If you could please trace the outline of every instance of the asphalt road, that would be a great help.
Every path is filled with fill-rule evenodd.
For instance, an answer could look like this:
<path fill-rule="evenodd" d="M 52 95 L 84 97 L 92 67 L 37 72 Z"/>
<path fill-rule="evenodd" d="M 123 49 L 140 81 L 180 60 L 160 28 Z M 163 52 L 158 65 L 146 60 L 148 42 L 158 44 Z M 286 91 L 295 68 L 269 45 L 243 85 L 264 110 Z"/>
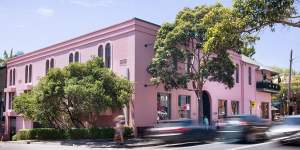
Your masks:
<path fill-rule="evenodd" d="M 193 143 L 171 144 L 166 144 L 155 146 L 138 147 L 134 148 L 125 148 L 127 147 L 119 148 L 99 148 L 95 147 L 79 146 L 73 145 L 75 146 L 68 146 L 56 144 L 20 144 L 4 143 L 0 143 L 0 150 L 90 150 L 111 149 L 135 149 L 156 150 L 154 149 L 161 150 L 159 149 L 168 150 L 299 150 L 300 146 L 296 147 L 297 146 L 284 146 L 278 143 L 278 140 L 274 140 L 268 141 L 261 143 L 252 144 L 234 143 L 215 142 L 207 144 L 207 143 Z"/>

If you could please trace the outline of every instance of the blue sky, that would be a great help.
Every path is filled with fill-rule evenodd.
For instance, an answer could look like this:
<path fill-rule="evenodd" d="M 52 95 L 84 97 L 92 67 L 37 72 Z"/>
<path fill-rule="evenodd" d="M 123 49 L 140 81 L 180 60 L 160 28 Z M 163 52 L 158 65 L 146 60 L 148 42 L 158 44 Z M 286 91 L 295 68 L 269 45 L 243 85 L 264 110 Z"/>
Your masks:
<path fill-rule="evenodd" d="M 214 4 L 216 0 L 25 0 L 0 0 L 0 55 L 3 55 L 3 50 L 12 48 L 26 52 L 33 51 L 80 35 L 136 17 L 158 24 L 165 22 L 169 22 L 174 20 L 176 13 L 185 7 L 192 7 L 203 4 Z M 256 45 L 256 53 L 254 58 L 265 65 L 270 66 L 288 67 L 289 51 L 293 48 L 295 56 L 300 56 L 300 28 L 283 27 L 279 26 L 274 34 L 269 30 L 265 30 L 260 33 L 261 39 Z M 300 57 L 295 59 L 294 68 L 300 72 Z M 231 0 L 218 0 L 226 6 L 231 6 Z"/>

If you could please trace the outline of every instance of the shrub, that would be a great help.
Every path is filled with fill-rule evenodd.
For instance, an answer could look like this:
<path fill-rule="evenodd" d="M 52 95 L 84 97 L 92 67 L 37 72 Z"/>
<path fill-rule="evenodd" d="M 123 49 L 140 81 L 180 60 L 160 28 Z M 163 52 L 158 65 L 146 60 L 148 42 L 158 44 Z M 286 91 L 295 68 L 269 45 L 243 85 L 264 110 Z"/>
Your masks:
<path fill-rule="evenodd" d="M 36 139 L 43 140 L 52 140 L 59 139 L 63 139 L 67 138 L 65 136 L 65 132 L 64 130 L 60 130 L 51 128 L 38 128 L 36 129 L 31 129 L 33 135 L 35 135 Z"/>
<path fill-rule="evenodd" d="M 18 131 L 16 135 L 13 136 L 14 140 L 30 140 L 34 139 L 43 140 L 47 140 L 68 139 L 112 139 L 114 135 L 115 132 L 113 128 L 79 128 L 66 130 L 62 130 L 51 128 L 36 128 L 32 129 L 23 129 L 19 131 Z M 132 137 L 133 130 L 129 127 L 125 127 L 124 136 L 124 137 L 128 138 Z"/>
<path fill-rule="evenodd" d="M 129 138 L 133 137 L 133 129 L 130 127 L 125 127 L 124 133 L 124 137 Z"/>
<path fill-rule="evenodd" d="M 86 139 L 90 138 L 89 134 L 88 129 L 84 128 L 74 128 L 76 129 L 72 129 L 68 130 L 68 133 L 69 137 L 67 138 L 74 139 Z"/>
<path fill-rule="evenodd" d="M 33 129 L 24 129 L 17 132 L 16 137 L 17 140 L 26 140 L 30 139 L 47 140 L 64 139 L 65 139 L 65 135 L 63 130 L 61 130 L 50 128 L 37 128 Z"/>
<path fill-rule="evenodd" d="M 16 134 L 12 136 L 12 141 L 17 141 L 17 134 Z"/>
<path fill-rule="evenodd" d="M 90 128 L 89 131 L 89 135 L 91 139 L 99 139 L 103 138 L 103 134 L 102 129 L 98 128 Z"/>

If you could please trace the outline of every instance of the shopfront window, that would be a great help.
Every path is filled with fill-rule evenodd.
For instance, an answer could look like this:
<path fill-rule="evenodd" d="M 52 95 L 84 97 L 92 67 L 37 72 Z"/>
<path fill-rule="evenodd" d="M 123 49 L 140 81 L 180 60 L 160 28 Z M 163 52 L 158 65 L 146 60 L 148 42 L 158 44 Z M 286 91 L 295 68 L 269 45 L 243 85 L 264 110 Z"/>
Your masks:
<path fill-rule="evenodd" d="M 267 102 L 262 102 L 261 105 L 261 117 L 264 119 L 269 119 L 269 103 Z"/>
<path fill-rule="evenodd" d="M 171 101 L 170 98 L 171 97 L 170 94 L 164 93 L 158 93 L 157 96 L 157 113 L 158 115 L 157 120 L 166 120 L 171 119 L 171 115 L 170 112 L 171 114 L 170 101 Z"/>
<path fill-rule="evenodd" d="M 191 100 L 190 96 L 180 95 L 179 94 L 178 101 L 178 107 L 179 117 L 182 118 L 191 118 L 191 102 L 190 98 Z"/>
<path fill-rule="evenodd" d="M 239 101 L 231 101 L 231 103 L 232 115 L 238 115 L 239 113 Z"/>
<path fill-rule="evenodd" d="M 223 118 L 227 116 L 227 100 L 219 100 L 218 103 L 218 118 Z"/>

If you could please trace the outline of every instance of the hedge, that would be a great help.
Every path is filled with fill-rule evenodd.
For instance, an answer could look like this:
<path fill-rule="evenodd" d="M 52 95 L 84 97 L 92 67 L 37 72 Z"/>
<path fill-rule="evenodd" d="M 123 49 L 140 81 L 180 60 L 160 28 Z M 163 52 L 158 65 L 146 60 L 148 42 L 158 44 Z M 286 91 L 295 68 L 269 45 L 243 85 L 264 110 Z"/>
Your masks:
<path fill-rule="evenodd" d="M 66 130 L 62 130 L 51 128 L 36 128 L 32 129 L 23 129 L 17 132 L 16 136 L 15 134 L 13 140 L 50 140 L 69 139 L 104 139 L 113 138 L 115 132 L 113 128 L 78 128 Z M 124 135 L 126 139 L 132 137 L 133 130 L 129 127 L 125 127 Z"/>

